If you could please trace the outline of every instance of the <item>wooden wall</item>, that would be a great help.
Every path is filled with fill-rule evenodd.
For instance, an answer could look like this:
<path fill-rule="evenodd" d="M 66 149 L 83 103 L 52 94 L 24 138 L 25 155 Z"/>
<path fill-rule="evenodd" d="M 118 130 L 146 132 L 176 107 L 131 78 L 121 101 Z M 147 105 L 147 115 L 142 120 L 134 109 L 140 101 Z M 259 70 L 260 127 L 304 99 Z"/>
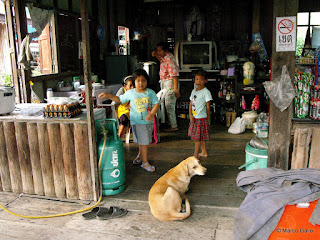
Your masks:
<path fill-rule="evenodd" d="M 59 123 L 43 123 L 21 122 L 7 122 L 0 122 L 0 175 L 1 183 L 0 190 L 10 192 L 43 195 L 50 197 L 55 197 L 73 199 L 90 200 L 94 199 L 89 153 L 88 132 L 88 124 Z"/>
<path fill-rule="evenodd" d="M 11 68 L 10 54 L 9 50 L 8 37 L 6 26 L 5 24 L 1 23 L 0 24 L 0 63 L 1 61 L 0 68 L 0 76 L 4 74 L 10 74 L 10 76 L 12 71 Z"/>

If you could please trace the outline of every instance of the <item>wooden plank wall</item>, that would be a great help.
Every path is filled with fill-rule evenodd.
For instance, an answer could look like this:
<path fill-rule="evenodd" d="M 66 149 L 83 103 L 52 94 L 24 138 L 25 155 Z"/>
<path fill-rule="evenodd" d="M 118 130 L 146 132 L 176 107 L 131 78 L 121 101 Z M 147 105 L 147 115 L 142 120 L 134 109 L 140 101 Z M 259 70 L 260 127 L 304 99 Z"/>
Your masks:
<path fill-rule="evenodd" d="M 319 147 L 320 135 L 320 127 L 315 127 L 313 128 L 295 128 L 294 132 L 293 153 L 292 154 L 291 169 L 306 168 L 313 168 L 320 169 L 320 151 Z"/>
<path fill-rule="evenodd" d="M 50 197 L 87 200 L 94 200 L 93 188 L 89 154 L 88 134 L 87 136 L 88 124 L 42 123 L 8 122 L 0 122 L 0 190 L 10 192 L 43 195 Z"/>

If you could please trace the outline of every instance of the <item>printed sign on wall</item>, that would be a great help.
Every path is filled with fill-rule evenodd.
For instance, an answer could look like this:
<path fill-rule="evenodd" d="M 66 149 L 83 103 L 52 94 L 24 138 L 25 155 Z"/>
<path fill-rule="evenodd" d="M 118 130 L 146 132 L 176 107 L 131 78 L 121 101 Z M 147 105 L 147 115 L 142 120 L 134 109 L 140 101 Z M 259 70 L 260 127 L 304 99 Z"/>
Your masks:
<path fill-rule="evenodd" d="M 290 17 L 277 17 L 276 20 L 276 52 L 292 51 L 296 51 L 296 19 L 295 15 Z"/>

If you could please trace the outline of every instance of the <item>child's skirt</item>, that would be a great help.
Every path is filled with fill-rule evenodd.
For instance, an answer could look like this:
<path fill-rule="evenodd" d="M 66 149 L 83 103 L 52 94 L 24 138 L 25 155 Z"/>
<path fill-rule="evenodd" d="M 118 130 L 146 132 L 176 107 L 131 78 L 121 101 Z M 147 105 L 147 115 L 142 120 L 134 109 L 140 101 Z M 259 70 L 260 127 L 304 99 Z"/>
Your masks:
<path fill-rule="evenodd" d="M 189 129 L 188 132 L 188 136 L 192 137 L 191 138 L 191 140 L 198 141 L 205 140 L 209 140 L 209 131 L 208 126 L 209 126 L 207 118 L 202 118 L 200 119 L 195 119 L 194 123 L 190 123 Z"/>

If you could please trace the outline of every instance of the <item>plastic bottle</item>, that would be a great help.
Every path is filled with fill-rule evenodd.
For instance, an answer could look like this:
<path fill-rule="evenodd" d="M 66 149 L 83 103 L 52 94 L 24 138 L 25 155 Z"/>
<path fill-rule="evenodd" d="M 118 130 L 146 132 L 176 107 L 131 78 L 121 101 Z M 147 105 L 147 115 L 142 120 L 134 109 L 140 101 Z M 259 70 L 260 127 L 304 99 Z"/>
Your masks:
<path fill-rule="evenodd" d="M 47 88 L 46 94 L 47 100 L 47 101 L 51 99 L 53 96 L 53 92 L 52 88 Z"/>
<path fill-rule="evenodd" d="M 74 84 L 74 90 L 77 90 L 75 91 L 79 90 L 80 85 L 80 81 L 75 81 Z"/>
<path fill-rule="evenodd" d="M 267 138 L 268 136 L 268 125 L 267 114 L 265 113 L 260 113 L 257 119 L 257 127 L 256 131 L 257 137 L 262 138 Z"/>
<path fill-rule="evenodd" d="M 254 109 L 255 110 L 257 111 L 259 109 L 260 105 L 260 100 L 259 95 L 256 95 L 256 99 Z"/>
<path fill-rule="evenodd" d="M 242 109 L 245 109 L 243 110 L 247 109 L 246 104 L 244 97 L 243 95 L 242 98 L 241 105 Z"/>
<path fill-rule="evenodd" d="M 75 91 L 79 90 L 80 84 L 80 76 L 74 76 L 73 79 L 73 84 L 74 90 L 77 90 Z"/>

